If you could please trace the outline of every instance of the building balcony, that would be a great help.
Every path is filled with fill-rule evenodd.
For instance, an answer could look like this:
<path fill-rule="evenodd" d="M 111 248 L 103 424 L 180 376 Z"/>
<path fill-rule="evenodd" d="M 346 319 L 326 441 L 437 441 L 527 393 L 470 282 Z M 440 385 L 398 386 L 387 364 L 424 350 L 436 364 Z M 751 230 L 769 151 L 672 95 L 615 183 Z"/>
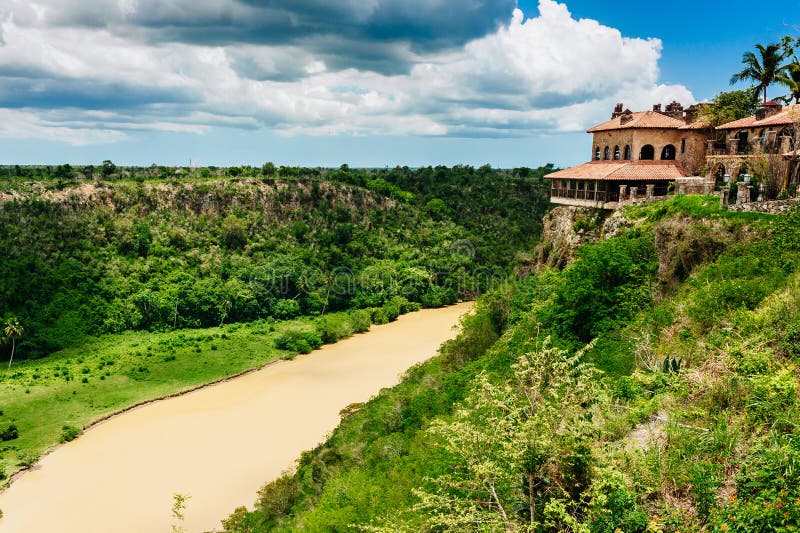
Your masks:
<path fill-rule="evenodd" d="M 550 203 L 580 207 L 614 209 L 625 203 L 635 203 L 666 199 L 668 194 L 668 183 L 660 183 L 656 184 L 643 184 L 639 186 L 618 185 L 614 190 L 600 190 L 551 187 Z"/>
<path fill-rule="evenodd" d="M 723 140 L 711 140 L 707 141 L 706 157 L 723 156 L 742 156 L 766 154 L 771 154 L 775 155 L 787 153 L 792 150 L 792 137 L 788 136 L 783 136 L 777 137 L 773 135 L 769 135 L 762 137 L 757 137 L 751 140 L 736 138 L 730 138 Z"/>

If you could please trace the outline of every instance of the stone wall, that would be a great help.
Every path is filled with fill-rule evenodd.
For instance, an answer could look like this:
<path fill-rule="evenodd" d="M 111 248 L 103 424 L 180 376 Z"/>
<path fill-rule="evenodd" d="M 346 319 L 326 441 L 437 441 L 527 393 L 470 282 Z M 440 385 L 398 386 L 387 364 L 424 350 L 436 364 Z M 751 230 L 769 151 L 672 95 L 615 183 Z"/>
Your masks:
<path fill-rule="evenodd" d="M 751 202 L 738 205 L 731 205 L 727 208 L 731 211 L 742 212 L 759 212 L 771 214 L 781 214 L 786 213 L 799 206 L 800 206 L 800 198 L 793 198 L 795 199 L 755 202 Z"/>
<path fill-rule="evenodd" d="M 689 177 L 685 178 L 677 178 L 675 184 L 675 193 L 680 195 L 693 194 L 702 194 L 706 195 L 713 194 L 714 186 L 714 181 L 701 177 Z"/>
<path fill-rule="evenodd" d="M 678 160 L 689 175 L 697 175 L 701 174 L 705 164 L 706 149 L 708 136 L 707 132 L 692 130 L 687 131 L 683 130 L 680 132 L 685 135 L 686 143 L 686 150 L 684 154 L 678 153 Z"/>

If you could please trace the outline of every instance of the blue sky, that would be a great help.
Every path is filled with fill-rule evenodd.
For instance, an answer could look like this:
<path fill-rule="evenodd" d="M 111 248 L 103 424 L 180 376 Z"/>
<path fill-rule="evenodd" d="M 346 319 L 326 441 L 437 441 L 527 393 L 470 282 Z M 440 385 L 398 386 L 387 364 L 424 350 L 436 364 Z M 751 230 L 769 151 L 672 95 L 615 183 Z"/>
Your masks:
<path fill-rule="evenodd" d="M 771 4 L 762 4 L 737 0 L 723 2 L 675 0 L 667 3 L 622 0 L 612 3 L 587 0 L 571 0 L 567 4 L 576 17 L 592 18 L 621 31 L 626 37 L 658 37 L 663 43 L 662 57 L 659 63 L 662 82 L 683 84 L 692 90 L 698 101 L 709 99 L 722 90 L 729 90 L 728 81 L 732 73 L 740 70 L 741 55 L 756 43 L 778 42 L 784 34 L 800 37 L 800 1 L 796 0 Z M 537 1 L 523 0 L 518 5 L 527 13 L 535 14 Z M 781 94 L 779 88 L 772 88 L 775 95 Z"/>
<path fill-rule="evenodd" d="M 307 0 L 300 5 L 288 0 L 8 0 L 0 6 L 0 163 L 96 163 L 108 158 L 120 164 L 185 164 L 189 161 L 216 165 L 276 163 L 289 165 L 362 166 L 485 164 L 501 167 L 574 164 L 589 158 L 588 126 L 607 117 L 617 100 L 639 109 L 675 98 L 686 103 L 705 100 L 728 88 L 727 79 L 738 69 L 742 53 L 758 42 L 776 41 L 784 34 L 800 35 L 791 24 L 800 24 L 800 1 L 784 2 L 766 10 L 745 1 L 664 3 L 528 0 Z"/>

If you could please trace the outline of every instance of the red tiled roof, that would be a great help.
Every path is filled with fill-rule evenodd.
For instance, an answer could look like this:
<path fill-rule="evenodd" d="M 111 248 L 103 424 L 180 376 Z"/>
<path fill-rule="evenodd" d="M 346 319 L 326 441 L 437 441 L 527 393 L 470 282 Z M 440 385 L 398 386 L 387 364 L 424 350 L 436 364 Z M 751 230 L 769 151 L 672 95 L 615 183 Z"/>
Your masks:
<path fill-rule="evenodd" d="M 696 130 L 711 129 L 712 125 L 704 119 L 699 119 L 691 123 L 685 124 L 678 129 L 685 130 Z"/>
<path fill-rule="evenodd" d="M 590 128 L 587 132 L 590 133 L 623 129 L 641 128 L 662 129 L 677 129 L 687 125 L 685 121 L 671 117 L 655 111 L 632 112 L 632 119 L 623 124 L 622 117 L 618 117 Z"/>
<path fill-rule="evenodd" d="M 681 177 L 687 177 L 687 174 L 681 165 L 675 161 L 594 161 L 545 175 L 545 179 L 579 179 L 602 180 L 674 180 Z"/>
<path fill-rule="evenodd" d="M 789 125 L 800 121 L 800 104 L 794 104 L 784 108 L 781 112 L 775 114 L 762 120 L 758 121 L 754 115 L 723 124 L 716 127 L 717 130 L 740 129 L 754 128 L 770 126 L 774 126 Z"/>

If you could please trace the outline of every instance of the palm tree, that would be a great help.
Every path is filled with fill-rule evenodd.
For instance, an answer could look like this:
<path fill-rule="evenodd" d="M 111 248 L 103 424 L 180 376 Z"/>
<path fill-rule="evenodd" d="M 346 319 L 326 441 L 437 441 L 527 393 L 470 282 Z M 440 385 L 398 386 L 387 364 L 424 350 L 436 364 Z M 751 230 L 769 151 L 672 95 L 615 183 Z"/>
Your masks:
<path fill-rule="evenodd" d="M 24 333 L 24 329 L 16 318 L 12 318 L 6 321 L 4 330 L 4 334 L 11 339 L 12 343 L 11 357 L 9 363 L 8 369 L 10 369 L 12 363 L 15 350 L 15 344 L 17 339 Z"/>
<path fill-rule="evenodd" d="M 783 98 L 787 103 L 791 103 L 792 98 L 796 104 L 800 104 L 800 62 L 797 57 L 793 57 L 793 62 L 786 66 L 782 73 L 775 78 L 775 81 L 783 85 L 789 89 L 789 95 Z"/>
<path fill-rule="evenodd" d="M 772 44 L 765 46 L 761 44 L 755 44 L 760 56 L 759 58 L 754 52 L 748 52 L 744 53 L 742 60 L 744 67 L 741 71 L 733 75 L 730 80 L 731 85 L 741 81 L 745 81 L 749 80 L 756 83 L 756 87 L 759 93 L 763 91 L 764 104 L 767 102 L 767 89 L 776 79 L 776 77 L 781 75 L 786 67 L 781 65 L 786 56 L 780 44 Z"/>

